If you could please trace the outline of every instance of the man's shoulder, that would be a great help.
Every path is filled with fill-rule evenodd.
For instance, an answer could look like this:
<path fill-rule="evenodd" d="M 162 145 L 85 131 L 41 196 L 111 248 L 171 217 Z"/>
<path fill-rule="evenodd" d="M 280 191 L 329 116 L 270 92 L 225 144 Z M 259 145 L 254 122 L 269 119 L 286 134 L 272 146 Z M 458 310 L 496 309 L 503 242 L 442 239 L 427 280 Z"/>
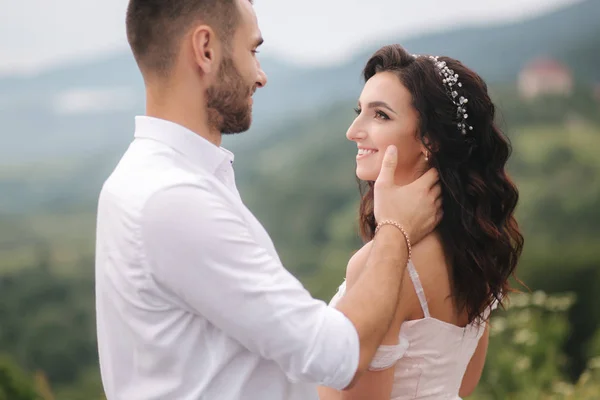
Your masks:
<path fill-rule="evenodd" d="M 166 157 L 160 154 L 151 154 L 142 156 L 125 153 L 115 168 L 105 181 L 101 189 L 99 199 L 99 205 L 112 205 L 132 211 L 141 211 L 147 201 L 158 193 L 162 193 L 178 187 L 195 187 L 201 192 L 215 193 L 218 189 L 218 182 L 214 176 L 201 170 L 193 170 L 183 162 Z"/>

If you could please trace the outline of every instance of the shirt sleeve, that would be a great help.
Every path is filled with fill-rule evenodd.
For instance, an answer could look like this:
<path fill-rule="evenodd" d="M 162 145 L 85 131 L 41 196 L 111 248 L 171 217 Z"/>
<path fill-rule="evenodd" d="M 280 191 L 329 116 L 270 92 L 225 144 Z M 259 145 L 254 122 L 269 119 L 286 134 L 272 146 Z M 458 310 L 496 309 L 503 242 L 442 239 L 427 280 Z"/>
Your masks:
<path fill-rule="evenodd" d="M 158 285 L 172 293 L 192 310 L 238 341 L 249 350 L 277 363 L 292 381 L 312 382 L 342 390 L 350 383 L 358 367 L 359 341 L 355 327 L 345 315 L 321 301 L 314 299 L 301 283 L 259 244 L 254 239 L 239 209 L 225 197 L 209 186 L 185 184 L 170 187 L 153 194 L 146 204 L 141 215 L 141 235 L 150 275 Z"/>

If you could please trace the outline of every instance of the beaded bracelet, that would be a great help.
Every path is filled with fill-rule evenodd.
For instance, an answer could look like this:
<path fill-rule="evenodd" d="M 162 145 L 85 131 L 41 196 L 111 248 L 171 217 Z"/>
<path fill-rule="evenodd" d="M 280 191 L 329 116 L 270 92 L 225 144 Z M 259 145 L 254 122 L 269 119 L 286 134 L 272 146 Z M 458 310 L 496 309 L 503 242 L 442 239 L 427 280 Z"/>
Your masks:
<path fill-rule="evenodd" d="M 407 243 L 408 251 L 408 260 L 410 260 L 412 255 L 412 248 L 410 239 L 408 234 L 405 230 L 402 225 L 401 226 L 398 222 L 391 220 L 386 220 L 379 222 L 375 230 L 375 235 L 383 225 L 392 225 L 396 227 L 401 231 L 405 238 Z"/>

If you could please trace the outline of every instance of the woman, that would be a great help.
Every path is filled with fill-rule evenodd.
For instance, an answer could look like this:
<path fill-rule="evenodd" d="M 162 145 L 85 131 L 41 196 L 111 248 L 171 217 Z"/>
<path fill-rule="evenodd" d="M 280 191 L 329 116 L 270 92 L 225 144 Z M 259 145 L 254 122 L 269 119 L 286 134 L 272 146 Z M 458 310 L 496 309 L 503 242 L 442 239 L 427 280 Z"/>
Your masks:
<path fill-rule="evenodd" d="M 358 146 L 356 174 L 367 187 L 360 204 L 360 231 L 366 244 L 349 261 L 345 281 L 332 301 L 332 306 L 356 281 L 365 263 L 377 223 L 373 214 L 373 183 L 378 175 L 386 147 L 394 144 L 398 149 L 397 182 L 408 184 L 432 167 L 437 168 L 442 182 L 444 218 L 437 230 L 412 248 L 412 257 L 408 265 L 395 318 L 367 373 L 350 390 L 339 392 L 326 388 L 319 388 L 321 400 L 354 399 L 384 400 L 423 399 L 455 399 L 471 394 L 480 379 L 488 344 L 488 320 L 490 312 L 510 290 L 508 279 L 513 274 L 523 246 L 523 238 L 513 215 L 518 199 L 517 189 L 504 171 L 510 152 L 509 143 L 494 123 L 495 109 L 482 79 L 458 61 L 447 57 L 413 56 L 396 44 L 378 50 L 368 62 L 363 73 L 366 82 L 358 103 L 357 116 L 346 136 Z"/>

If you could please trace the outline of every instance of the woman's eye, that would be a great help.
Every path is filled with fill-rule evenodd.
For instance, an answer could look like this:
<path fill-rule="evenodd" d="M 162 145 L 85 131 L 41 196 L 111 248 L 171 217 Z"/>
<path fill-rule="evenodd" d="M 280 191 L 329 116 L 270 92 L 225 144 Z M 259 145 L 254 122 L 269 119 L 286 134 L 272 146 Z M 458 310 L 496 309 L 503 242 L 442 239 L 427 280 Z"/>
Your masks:
<path fill-rule="evenodd" d="M 388 115 L 381 111 L 376 111 L 376 117 L 384 120 L 388 120 L 390 119 Z"/>

